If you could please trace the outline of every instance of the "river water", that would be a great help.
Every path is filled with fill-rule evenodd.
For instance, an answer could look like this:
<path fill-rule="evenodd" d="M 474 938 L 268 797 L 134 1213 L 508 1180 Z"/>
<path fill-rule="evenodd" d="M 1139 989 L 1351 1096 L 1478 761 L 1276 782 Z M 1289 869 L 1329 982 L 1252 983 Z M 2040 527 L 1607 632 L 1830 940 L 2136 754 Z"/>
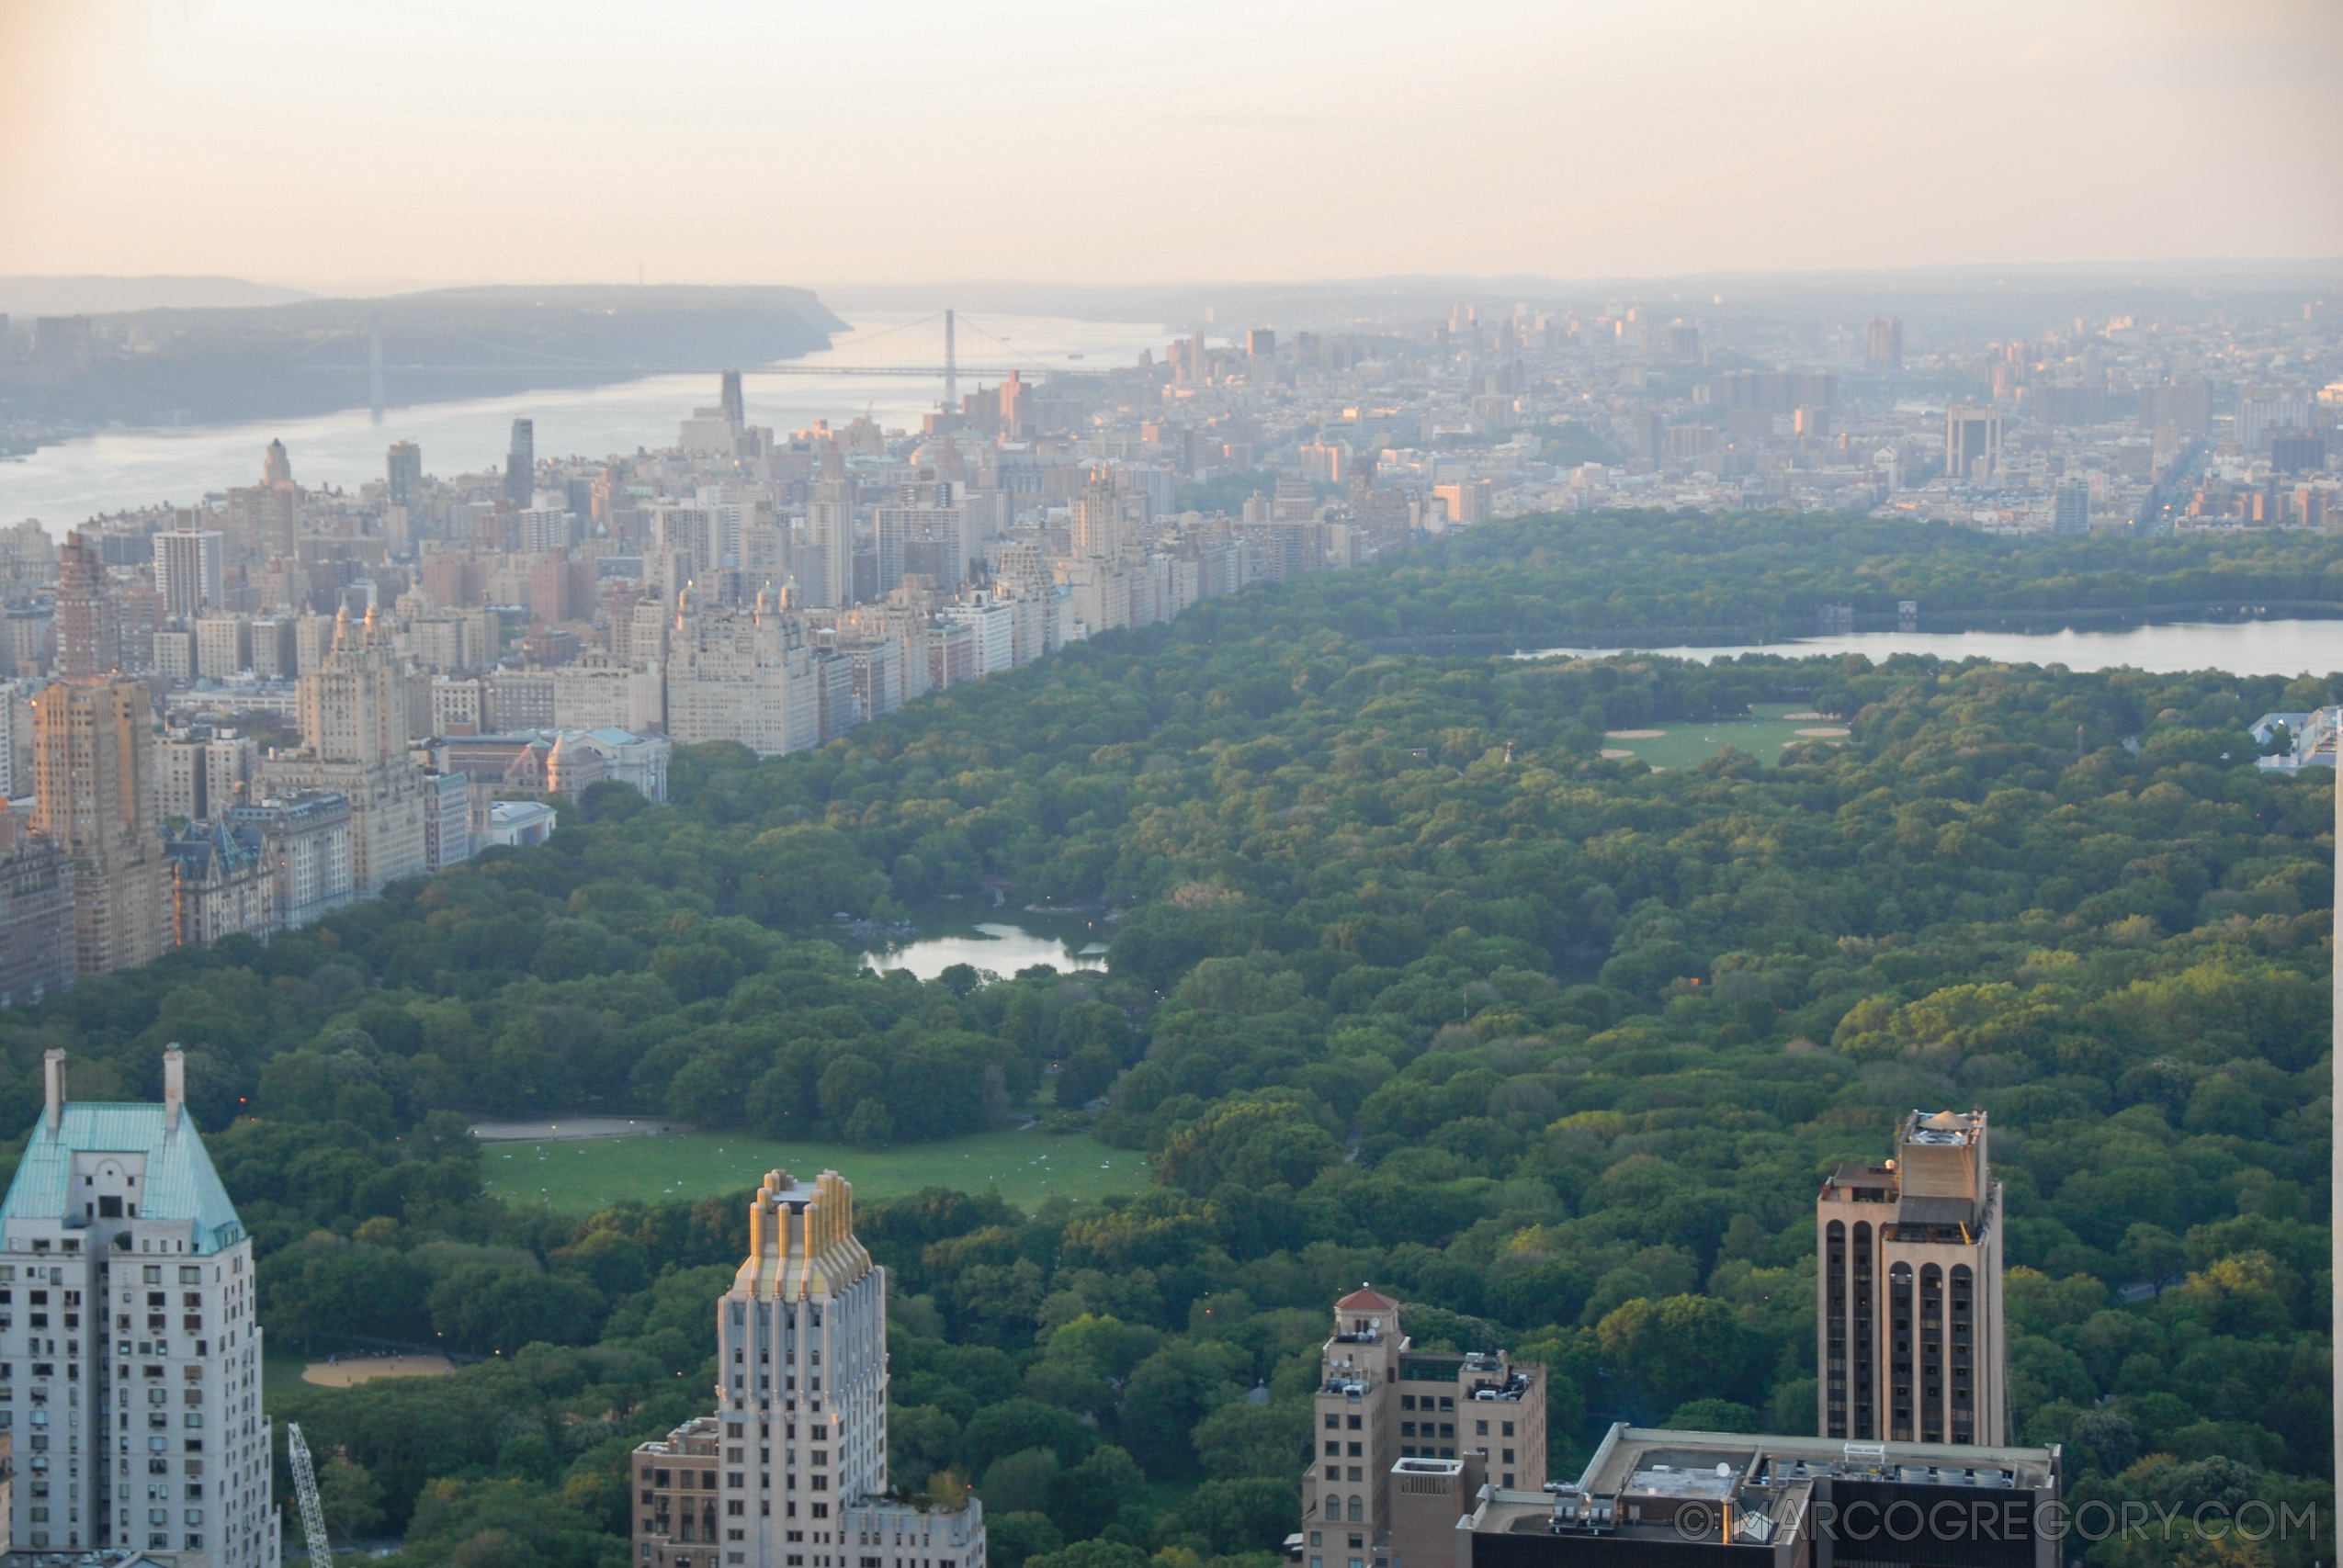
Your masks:
<path fill-rule="evenodd" d="M 307 488 L 348 488 L 383 476 L 387 446 L 402 439 L 420 443 L 426 472 L 444 476 L 502 468 L 514 417 L 532 417 L 538 457 L 601 457 L 673 445 L 680 420 L 718 401 L 718 378 L 709 373 L 390 409 L 378 426 L 364 407 L 292 420 L 104 434 L 42 448 L 22 461 L 0 461 L 0 525 L 33 517 L 56 537 L 93 514 L 166 502 L 193 505 L 203 494 L 257 482 L 267 441 L 283 439 L 297 479 Z M 1161 355 L 1171 334 L 1159 325 L 1033 316 L 962 316 L 957 347 L 963 363 L 1020 365 L 1029 381 L 1054 370 L 1095 371 L 1132 364 L 1143 348 Z M 911 428 L 941 400 L 941 381 L 871 376 L 757 376 L 743 379 L 748 421 L 786 434 L 826 417 L 835 426 L 866 412 L 888 428 Z M 830 349 L 788 364 L 940 363 L 940 323 L 915 325 L 924 311 L 839 311 L 851 324 Z M 979 378 L 964 375 L 960 389 L 975 391 Z"/>
<path fill-rule="evenodd" d="M 2245 675 L 2329 674 L 2343 670 L 2343 620 L 2272 620 L 2247 622 L 2147 625 L 2115 630 L 2065 629 L 2053 633 L 1980 631 L 1947 633 L 1877 632 L 1799 638 L 1761 645 L 1542 649 L 1519 653 L 1516 658 L 1602 657 L 1628 651 L 1707 661 L 1752 652 L 1798 658 L 1859 652 L 1877 663 L 1897 653 L 1927 654 L 1948 660 L 1981 658 L 2000 661 L 2059 664 L 2079 671 L 2131 667 L 2162 674 L 2212 669 Z"/>

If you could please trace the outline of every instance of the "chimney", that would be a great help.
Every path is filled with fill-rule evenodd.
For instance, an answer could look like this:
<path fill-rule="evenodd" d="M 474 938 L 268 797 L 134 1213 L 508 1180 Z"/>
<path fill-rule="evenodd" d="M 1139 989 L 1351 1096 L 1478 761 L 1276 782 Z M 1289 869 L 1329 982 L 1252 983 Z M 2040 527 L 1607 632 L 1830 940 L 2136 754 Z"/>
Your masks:
<path fill-rule="evenodd" d="M 175 1131 L 179 1127 L 185 1097 L 185 1077 L 184 1055 L 175 1042 L 164 1053 L 164 1098 L 166 1129 Z"/>
<path fill-rule="evenodd" d="M 60 1125 L 65 1100 L 65 1052 L 60 1048 L 51 1048 L 44 1052 L 44 1076 L 46 1106 L 44 1122 L 47 1129 L 53 1134 Z"/>

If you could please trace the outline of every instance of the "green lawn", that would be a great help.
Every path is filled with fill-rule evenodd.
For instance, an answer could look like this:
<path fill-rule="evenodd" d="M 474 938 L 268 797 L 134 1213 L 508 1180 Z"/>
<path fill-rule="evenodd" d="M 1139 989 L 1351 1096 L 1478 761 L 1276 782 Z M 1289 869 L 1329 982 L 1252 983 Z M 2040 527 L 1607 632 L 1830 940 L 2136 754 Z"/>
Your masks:
<path fill-rule="evenodd" d="M 1054 1134 L 1038 1131 L 990 1133 L 878 1150 L 816 1142 L 776 1143 L 740 1133 L 697 1133 L 649 1137 L 481 1145 L 487 1190 L 516 1202 L 541 1201 L 559 1213 L 587 1213 L 628 1197 L 647 1202 L 741 1191 L 754 1187 L 765 1172 L 778 1167 L 809 1180 L 824 1168 L 837 1168 L 866 1200 L 911 1192 L 932 1185 L 980 1193 L 990 1184 L 1007 1200 L 1027 1210 L 1053 1193 L 1080 1201 L 1142 1190 L 1150 1184 L 1144 1157 L 1137 1151 L 1106 1147 L 1085 1134 Z"/>
<path fill-rule="evenodd" d="M 1787 741 L 1805 739 L 1796 733 L 1801 729 L 1821 728 L 1844 728 L 1842 724 L 1811 718 L 1793 720 L 1784 716 L 1807 709 L 1783 704 L 1752 705 L 1752 718 L 1703 723 L 1656 721 L 1647 728 L 1663 731 L 1658 737 L 1643 739 L 1606 737 L 1602 743 L 1606 750 L 1626 750 L 1656 769 L 1682 769 L 1691 767 L 1731 745 L 1766 764 L 1777 761 Z"/>
<path fill-rule="evenodd" d="M 296 1341 L 279 1339 L 272 1334 L 265 1342 L 263 1359 L 263 1401 L 272 1406 L 280 1405 L 284 1396 L 297 1390 L 317 1392 L 316 1387 L 303 1382 L 300 1375 L 311 1358 L 300 1351 Z"/>

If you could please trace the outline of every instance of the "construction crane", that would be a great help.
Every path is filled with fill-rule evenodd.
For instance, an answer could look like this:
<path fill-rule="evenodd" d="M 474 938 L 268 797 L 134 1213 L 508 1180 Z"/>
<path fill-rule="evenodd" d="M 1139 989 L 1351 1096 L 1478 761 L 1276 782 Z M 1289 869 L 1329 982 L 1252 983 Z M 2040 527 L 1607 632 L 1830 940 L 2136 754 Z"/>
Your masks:
<path fill-rule="evenodd" d="M 310 1562 L 313 1568 L 330 1568 L 332 1556 L 311 1453 L 297 1422 L 289 1422 L 287 1431 L 288 1452 L 305 1533 Z"/>

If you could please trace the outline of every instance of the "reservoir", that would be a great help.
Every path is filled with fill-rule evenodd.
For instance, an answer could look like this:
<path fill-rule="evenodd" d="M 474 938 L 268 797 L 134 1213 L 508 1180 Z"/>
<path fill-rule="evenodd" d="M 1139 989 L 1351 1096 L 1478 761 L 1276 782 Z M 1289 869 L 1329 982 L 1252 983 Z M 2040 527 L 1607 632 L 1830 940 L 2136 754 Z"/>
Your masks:
<path fill-rule="evenodd" d="M 37 518 L 55 539 L 94 514 L 164 503 L 195 505 L 205 494 L 257 482 L 267 442 L 284 440 L 297 480 L 307 489 L 348 489 L 384 476 L 388 445 L 405 439 L 421 445 L 425 471 L 441 477 L 501 469 L 515 417 L 532 418 L 538 456 L 600 457 L 671 446 L 692 410 L 718 402 L 718 377 L 712 372 L 390 409 L 379 426 L 364 407 L 273 422 L 103 434 L 42 448 L 20 461 L 0 461 L 0 525 Z M 1019 365 L 1027 382 L 1058 372 L 1104 369 L 1134 363 L 1142 348 L 1160 354 L 1170 334 L 1152 324 L 988 314 L 960 317 L 959 356 L 965 363 Z M 772 427 L 781 438 L 825 418 L 836 428 L 866 412 L 886 428 L 913 428 L 941 400 L 942 382 L 893 375 L 758 376 L 751 370 L 743 389 L 749 423 Z M 857 311 L 830 349 L 787 363 L 811 366 L 931 362 L 941 355 L 919 311 Z M 961 390 L 976 391 L 979 378 L 963 375 Z"/>
<path fill-rule="evenodd" d="M 1517 658 L 1601 657 L 1630 652 L 1707 661 L 1754 653 L 1793 658 L 1860 653 L 1877 664 L 1898 653 L 1930 655 L 1949 660 L 1981 658 L 1998 661 L 2058 664 L 2080 672 L 2130 667 L 2161 674 L 2211 669 L 2244 675 L 2291 676 L 2343 671 L 2343 620 L 2269 620 L 2239 622 L 2146 625 L 2120 629 L 2031 633 L 1998 631 L 1854 633 L 1758 645 L 1544 649 L 1517 653 Z"/>

